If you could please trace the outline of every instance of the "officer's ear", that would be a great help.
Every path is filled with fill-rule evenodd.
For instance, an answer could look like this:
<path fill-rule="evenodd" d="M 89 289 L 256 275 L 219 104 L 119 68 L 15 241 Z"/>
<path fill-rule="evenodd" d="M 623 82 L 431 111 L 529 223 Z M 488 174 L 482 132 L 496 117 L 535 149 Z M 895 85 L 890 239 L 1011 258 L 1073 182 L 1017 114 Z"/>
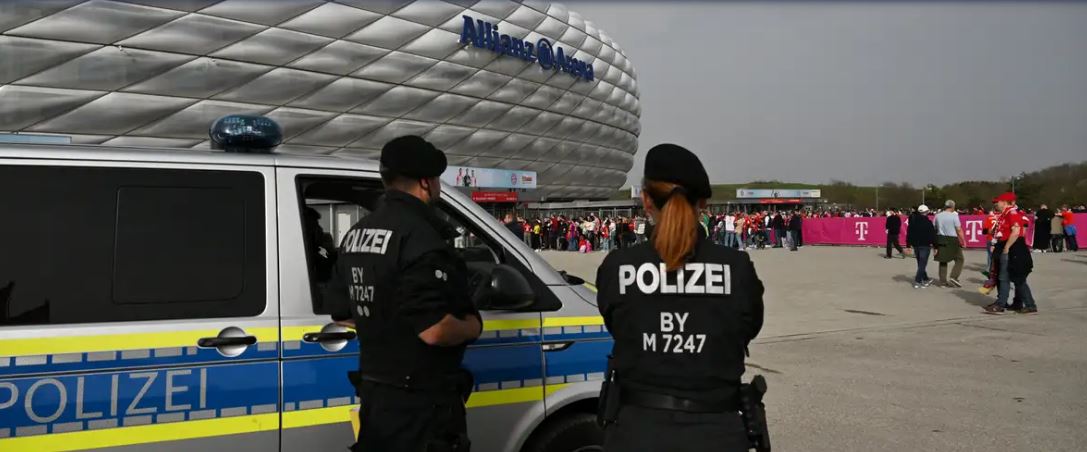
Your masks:
<path fill-rule="evenodd" d="M 433 177 L 428 179 L 430 191 L 429 193 L 432 201 L 437 202 L 440 198 L 441 192 L 441 188 L 440 177 Z"/>
<path fill-rule="evenodd" d="M 437 201 L 439 194 L 435 193 L 435 178 L 420 178 L 416 182 L 421 189 L 423 193 L 426 193 L 428 199 L 424 200 L 428 203 Z M 440 186 L 439 189 L 440 192 Z"/>

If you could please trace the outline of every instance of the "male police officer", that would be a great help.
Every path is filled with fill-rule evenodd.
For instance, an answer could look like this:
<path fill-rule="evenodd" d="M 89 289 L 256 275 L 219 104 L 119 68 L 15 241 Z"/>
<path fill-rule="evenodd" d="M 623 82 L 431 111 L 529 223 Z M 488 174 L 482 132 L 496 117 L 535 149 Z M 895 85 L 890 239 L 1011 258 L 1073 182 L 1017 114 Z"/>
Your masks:
<path fill-rule="evenodd" d="M 656 146 L 647 153 L 642 196 L 643 205 L 656 223 L 650 242 L 610 253 L 597 271 L 598 307 L 615 342 L 602 402 L 601 419 L 605 424 L 605 450 L 620 452 L 655 451 L 747 451 L 750 445 L 741 414 L 740 392 L 746 346 L 761 330 L 763 315 L 763 287 L 747 254 L 728 247 L 715 245 L 701 233 L 696 212 L 712 194 L 707 175 L 697 156 L 682 147 L 667 144 Z M 758 447 L 768 451 L 768 443 Z"/>
<path fill-rule="evenodd" d="M 418 136 L 403 136 L 390 141 L 382 148 L 380 173 L 387 191 L 382 205 L 351 228 L 341 242 L 331 296 L 340 295 L 330 305 L 333 318 L 339 322 L 352 318 L 357 328 L 360 352 L 359 371 L 354 381 L 361 400 L 360 431 L 353 451 L 408 452 L 468 451 L 464 402 L 471 387 L 471 375 L 460 367 L 467 343 L 477 338 L 481 331 L 481 318 L 469 299 L 466 266 L 446 240 L 456 236 L 456 231 L 436 215 L 433 205 L 440 199 L 440 176 L 447 166 L 446 155 Z"/>

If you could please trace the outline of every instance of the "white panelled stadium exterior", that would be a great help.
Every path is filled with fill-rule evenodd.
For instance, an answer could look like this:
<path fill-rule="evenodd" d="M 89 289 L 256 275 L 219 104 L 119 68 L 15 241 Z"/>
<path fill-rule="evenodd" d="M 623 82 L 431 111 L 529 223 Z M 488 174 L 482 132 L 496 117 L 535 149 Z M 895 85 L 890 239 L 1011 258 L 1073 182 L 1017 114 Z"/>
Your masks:
<path fill-rule="evenodd" d="M 539 197 L 553 200 L 606 198 L 625 183 L 637 146 L 640 109 L 634 68 L 614 40 L 565 6 L 543 2 L 472 1 L 272 0 L 57 0 L 49 1 L 11 0 L 0 3 L 0 132 L 70 136 L 73 143 L 206 149 L 208 124 L 228 113 L 264 114 L 283 125 L 286 139 L 279 152 L 375 156 L 386 141 L 403 134 L 421 134 L 449 154 L 451 165 L 538 171 Z M 471 23 L 476 41 L 464 35 Z M 480 36 L 496 24 L 498 33 Z M 555 50 L 543 50 L 543 39 Z"/>

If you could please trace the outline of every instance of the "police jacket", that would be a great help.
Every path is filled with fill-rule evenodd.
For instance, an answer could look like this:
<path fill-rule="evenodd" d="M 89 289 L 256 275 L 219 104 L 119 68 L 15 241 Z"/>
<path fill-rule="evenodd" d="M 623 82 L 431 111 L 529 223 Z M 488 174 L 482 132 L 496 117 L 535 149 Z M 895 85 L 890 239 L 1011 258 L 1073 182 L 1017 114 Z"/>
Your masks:
<path fill-rule="evenodd" d="M 456 235 L 456 230 L 435 215 L 435 210 L 414 196 L 398 191 L 388 191 L 382 205 L 352 227 L 341 241 L 331 292 L 330 312 L 335 320 L 355 319 L 360 355 L 359 373 L 387 380 L 424 381 L 431 377 L 440 378 L 458 371 L 466 346 L 441 347 L 428 345 L 418 337 L 420 333 L 439 322 L 447 313 L 463 319 L 466 315 L 479 315 L 469 298 L 467 269 L 464 262 L 446 240 Z"/>
<path fill-rule="evenodd" d="M 763 286 L 747 254 L 728 247 L 718 246 L 700 235 L 694 253 L 680 270 L 669 272 L 650 242 L 610 253 L 598 269 L 598 306 L 608 330 L 614 338 L 613 363 L 621 387 L 704 401 L 724 401 L 733 398 L 744 371 L 745 348 L 761 329 L 763 321 Z"/>

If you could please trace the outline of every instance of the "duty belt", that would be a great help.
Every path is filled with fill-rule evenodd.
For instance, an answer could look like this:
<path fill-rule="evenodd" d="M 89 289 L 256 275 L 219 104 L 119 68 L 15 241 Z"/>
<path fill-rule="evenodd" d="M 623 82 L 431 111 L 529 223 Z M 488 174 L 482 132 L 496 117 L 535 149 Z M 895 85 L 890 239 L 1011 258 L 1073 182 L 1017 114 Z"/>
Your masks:
<path fill-rule="evenodd" d="M 442 390 L 456 390 L 464 382 L 466 378 L 464 374 L 459 372 L 450 374 L 433 376 L 429 378 L 413 378 L 410 376 L 395 376 L 382 375 L 371 373 L 362 373 L 355 371 L 348 372 L 349 378 L 353 384 L 357 385 L 362 382 L 366 382 L 389 386 L 407 390 L 421 390 L 425 391 Z"/>
<path fill-rule="evenodd" d="M 391 377 L 369 373 L 361 373 L 357 371 L 348 371 L 348 378 L 357 391 L 357 395 L 362 396 L 359 388 L 363 382 L 393 387 L 407 391 L 418 391 L 436 393 L 453 393 L 459 395 L 462 401 L 466 403 L 474 387 L 474 377 L 470 372 L 464 369 L 460 369 L 454 373 L 435 376 L 427 379 L 415 378 L 408 376 Z"/>
<path fill-rule="evenodd" d="M 620 398 L 623 404 L 628 404 L 646 408 L 695 413 L 709 413 L 736 412 L 740 409 L 738 401 L 732 400 L 713 402 L 696 400 L 677 397 L 670 395 L 653 392 L 633 390 L 622 388 Z"/>

